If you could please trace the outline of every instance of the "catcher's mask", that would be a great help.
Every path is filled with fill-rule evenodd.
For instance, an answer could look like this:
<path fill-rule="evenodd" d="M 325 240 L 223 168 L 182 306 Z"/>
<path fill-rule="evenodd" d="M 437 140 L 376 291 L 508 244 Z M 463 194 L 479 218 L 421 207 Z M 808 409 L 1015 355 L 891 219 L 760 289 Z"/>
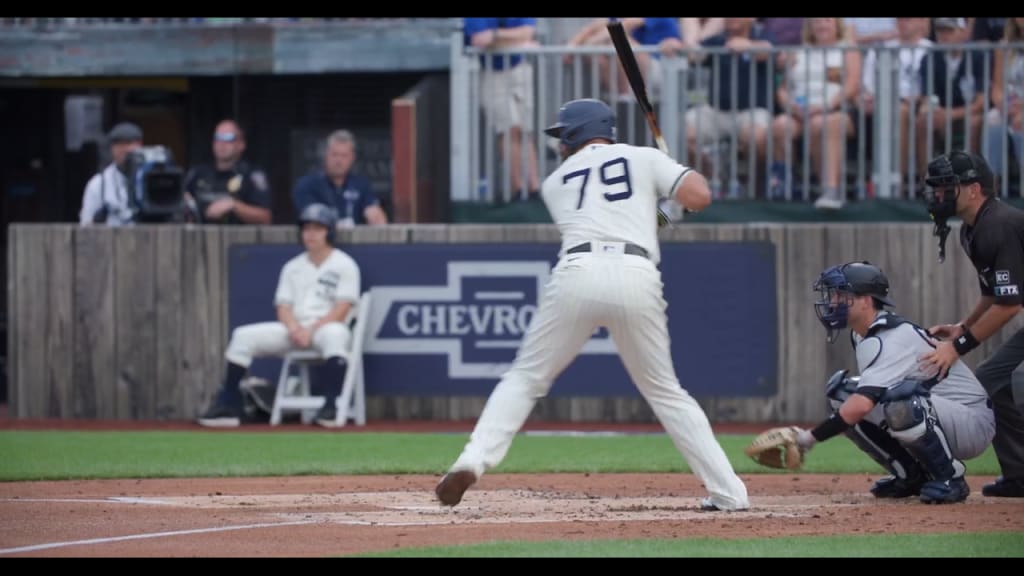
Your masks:
<path fill-rule="evenodd" d="M 597 99 L 578 99 L 565 103 L 559 111 L 557 122 L 544 130 L 545 134 L 559 139 L 566 149 L 571 152 L 577 149 L 588 141 L 597 138 L 604 138 L 613 143 L 616 141 L 616 119 L 615 114 L 608 105 Z"/>
<path fill-rule="evenodd" d="M 820 293 L 815 305 L 815 311 L 819 320 L 826 329 L 828 343 L 834 342 L 839 332 L 847 327 L 849 308 L 852 295 L 869 295 L 884 306 L 895 306 L 888 297 L 890 283 L 881 269 L 865 261 L 849 263 L 831 267 L 822 272 L 819 278 L 813 285 L 813 290 Z"/>

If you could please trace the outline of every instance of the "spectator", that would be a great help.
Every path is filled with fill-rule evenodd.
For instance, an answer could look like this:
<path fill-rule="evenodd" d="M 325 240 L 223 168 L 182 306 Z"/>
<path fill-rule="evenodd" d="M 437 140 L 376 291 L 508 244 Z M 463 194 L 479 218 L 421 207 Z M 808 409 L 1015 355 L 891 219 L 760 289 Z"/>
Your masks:
<path fill-rule="evenodd" d="M 775 46 L 798 46 L 802 44 L 802 40 L 803 18 L 762 18 L 761 25 L 764 32 L 774 39 Z"/>
<path fill-rule="evenodd" d="M 686 48 L 693 49 L 699 48 L 705 40 L 725 33 L 725 18 L 680 18 L 679 23 L 682 41 Z"/>
<path fill-rule="evenodd" d="M 1009 138 L 1012 142 L 1013 154 L 1007 154 L 1008 160 L 1012 163 L 1015 157 L 1018 170 L 1024 167 L 1024 51 L 1019 48 L 1011 48 L 1005 45 L 1024 42 L 1024 18 L 1006 18 L 1003 46 L 996 48 L 993 81 L 991 93 L 993 107 L 988 114 L 988 157 L 991 166 L 1000 183 L 1007 178 L 1010 172 L 1003 164 L 1004 149 Z M 997 191 L 1002 184 L 996 184 Z"/>
<path fill-rule="evenodd" d="M 336 215 L 333 209 L 321 204 L 310 204 L 300 214 L 301 239 L 306 250 L 286 263 L 281 271 L 274 298 L 278 321 L 258 323 L 238 327 L 233 332 L 225 354 L 227 362 L 225 378 L 212 405 L 199 419 L 199 425 L 211 427 L 236 427 L 240 425 L 243 411 L 243 402 L 240 384 L 255 357 L 281 355 L 294 348 L 316 348 L 325 359 L 325 403 L 314 418 L 318 424 L 329 427 L 335 425 L 336 400 L 341 391 L 344 374 L 343 353 L 352 337 L 345 322 L 359 298 L 361 286 L 360 271 L 355 261 L 334 245 Z"/>
<path fill-rule="evenodd" d="M 125 174 L 127 157 L 130 152 L 143 146 L 143 132 L 135 123 L 123 122 L 114 126 L 108 134 L 108 138 L 112 159 L 111 163 L 89 180 L 85 188 L 80 213 L 80 224 L 86 226 L 93 224 L 103 224 L 114 227 L 132 223 L 135 218 L 128 192 L 128 185 Z"/>
<path fill-rule="evenodd" d="M 861 56 L 858 51 L 846 49 L 852 45 L 850 33 L 840 18 L 809 18 L 804 20 L 803 29 L 804 46 L 817 49 L 796 51 L 786 64 L 786 81 L 777 89 L 777 99 L 779 107 L 790 112 L 778 115 L 773 122 L 774 151 L 783 159 L 785 147 L 800 135 L 805 123 L 809 126 L 810 142 L 804 144 L 810 146 L 811 168 L 817 171 L 823 191 L 815 203 L 817 209 L 838 210 L 844 203 L 845 193 L 840 190 L 839 171 L 842 157 L 845 152 L 844 139 L 855 135 L 855 125 L 852 109 L 846 106 L 853 103 L 858 95 L 861 82 Z M 771 171 L 770 195 L 780 198 L 791 170 L 781 161 L 774 161 Z M 820 173 L 823 153 L 825 162 L 824 173 Z"/>
<path fill-rule="evenodd" d="M 852 32 L 853 38 L 860 46 L 875 46 L 898 38 L 898 34 L 896 18 L 850 18 L 849 22 Z"/>
<path fill-rule="evenodd" d="M 770 99 L 771 79 L 768 75 L 767 62 L 771 55 L 767 52 L 752 54 L 746 52 L 753 48 L 772 48 L 770 36 L 753 30 L 755 18 L 724 18 L 724 33 L 704 39 L 700 45 L 707 47 L 727 47 L 733 54 L 712 56 L 718 59 L 717 85 L 712 87 L 710 103 L 690 108 L 684 118 L 690 150 L 698 150 L 702 146 L 728 137 L 732 131 L 738 130 L 737 142 L 740 154 L 747 155 L 752 141 L 759 166 L 763 165 L 766 148 L 767 129 L 771 122 Z M 736 86 L 731 85 L 735 67 Z M 751 86 L 751 70 L 755 73 Z"/>
<path fill-rule="evenodd" d="M 679 18 L 622 18 L 621 22 L 632 44 L 638 44 L 642 46 L 657 46 L 660 53 L 635 52 L 635 56 L 652 102 L 656 100 L 660 89 L 660 58 L 662 54 L 667 55 L 676 54 L 684 49 L 679 26 Z M 591 22 L 569 41 L 570 46 L 611 44 L 611 39 L 606 29 L 609 19 L 600 18 Z M 615 93 L 620 101 L 633 98 L 627 76 L 619 63 L 616 74 L 617 82 Z M 611 68 L 608 57 L 600 57 L 598 62 L 602 88 L 611 91 Z M 614 61 L 619 61 L 613 56 Z"/>
<path fill-rule="evenodd" d="M 918 142 L 918 170 L 923 174 L 934 151 L 928 147 L 929 136 L 934 134 L 937 145 L 943 143 L 948 138 L 952 147 L 976 150 L 980 137 L 982 120 L 985 107 L 984 90 L 987 79 L 984 75 L 984 55 L 979 51 L 965 52 L 959 48 L 930 52 L 920 69 L 922 84 L 921 106 L 918 111 L 916 130 Z M 940 48 L 964 43 L 968 40 L 965 18 L 936 18 L 933 23 Z M 947 133 L 946 121 L 950 119 L 951 131 Z"/>
<path fill-rule="evenodd" d="M 482 106 L 498 136 L 498 156 L 506 159 L 510 175 L 511 189 L 514 195 L 527 194 L 530 198 L 539 199 L 540 184 L 536 144 L 531 136 L 535 130 L 534 105 L 534 70 L 529 61 L 520 54 L 493 55 L 489 62 L 482 55 L 481 94 Z M 536 18 L 464 18 L 465 44 L 482 49 L 498 49 L 524 47 L 536 44 Z"/>
<path fill-rule="evenodd" d="M 319 202 L 333 208 L 339 216 L 338 227 L 349 227 L 362 224 L 383 225 L 389 222 L 367 178 L 352 171 L 356 156 L 355 152 L 356 144 L 353 134 L 347 130 L 338 130 L 331 133 L 327 139 L 324 157 L 325 170 L 316 170 L 302 177 L 296 182 L 293 192 L 293 197 L 296 213 L 301 214 L 308 205 Z"/>
<path fill-rule="evenodd" d="M 1013 18 L 966 18 L 969 31 L 968 37 L 974 42 L 983 42 L 998 43 L 1003 37 L 1007 21 L 1013 20 Z"/>
<path fill-rule="evenodd" d="M 888 48 L 900 48 L 895 54 L 896 64 L 898 68 L 898 88 L 900 123 L 899 168 L 906 170 L 909 166 L 909 116 L 920 94 L 920 69 L 925 55 L 930 51 L 933 44 L 927 37 L 930 22 L 928 18 L 896 18 L 898 38 L 885 41 L 882 46 Z M 873 115 L 876 108 L 875 96 L 877 51 L 872 50 L 867 52 L 864 65 L 863 80 L 863 111 L 869 116 Z M 874 124 L 868 119 L 865 123 L 869 127 Z"/>
<path fill-rule="evenodd" d="M 212 145 L 214 164 L 203 164 L 191 169 L 185 180 L 185 190 L 196 203 L 202 222 L 222 224 L 271 224 L 271 195 L 265 172 L 241 159 L 246 147 L 244 132 L 235 121 L 227 119 L 220 122 L 215 129 Z"/>

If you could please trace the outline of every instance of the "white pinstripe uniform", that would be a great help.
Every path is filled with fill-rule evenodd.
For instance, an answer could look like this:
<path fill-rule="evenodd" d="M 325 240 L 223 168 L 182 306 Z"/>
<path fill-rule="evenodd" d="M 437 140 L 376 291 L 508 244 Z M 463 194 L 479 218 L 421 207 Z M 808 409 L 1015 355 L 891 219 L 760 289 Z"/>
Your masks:
<path fill-rule="evenodd" d="M 296 320 L 301 326 L 308 327 L 324 316 L 340 301 L 349 301 L 354 304 L 359 300 L 360 274 L 358 266 L 352 258 L 337 248 L 318 267 L 310 259 L 306 251 L 286 263 L 281 272 L 275 295 L 275 305 L 290 304 Z M 292 347 L 287 328 L 280 322 L 262 322 L 237 327 L 233 332 L 225 354 L 227 361 L 248 368 L 254 357 L 282 355 Z M 330 322 L 313 333 L 311 345 L 327 358 L 342 355 L 351 337 L 349 328 L 341 322 Z"/>
<path fill-rule="evenodd" d="M 450 470 L 471 470 L 478 478 L 501 461 L 538 399 L 546 395 L 555 378 L 566 368 L 598 327 L 607 327 L 630 376 L 690 466 L 711 495 L 711 503 L 724 511 L 749 507 L 746 487 L 735 473 L 698 403 L 681 387 L 672 365 L 661 276 L 656 264 L 661 260 L 655 224 L 658 199 L 669 198 L 690 170 L 656 149 L 622 144 L 588 144 L 567 159 L 543 184 L 543 198 L 563 237 L 559 258 L 513 365 L 493 391 L 465 449 Z M 588 252 L 569 251 L 586 242 L 591 244 Z M 646 252 L 646 256 L 633 254 L 638 246 Z"/>

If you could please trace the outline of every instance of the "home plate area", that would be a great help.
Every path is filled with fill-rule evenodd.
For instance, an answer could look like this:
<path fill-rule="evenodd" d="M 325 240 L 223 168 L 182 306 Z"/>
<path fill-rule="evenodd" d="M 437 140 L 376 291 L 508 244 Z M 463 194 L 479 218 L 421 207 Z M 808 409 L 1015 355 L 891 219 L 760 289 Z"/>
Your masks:
<path fill-rule="evenodd" d="M 361 492 L 330 494 L 234 496 L 224 495 L 177 497 L 160 497 L 161 504 L 195 508 L 244 509 L 254 512 L 262 512 L 284 521 L 300 520 L 352 525 L 404 526 L 483 523 L 491 524 L 565 522 L 635 522 L 669 520 L 702 520 L 815 517 L 824 505 L 831 508 L 861 505 L 863 499 L 853 495 L 816 495 L 752 497 L 750 510 L 731 512 L 706 512 L 699 509 L 700 497 L 694 496 L 611 497 L 545 491 L 515 490 L 469 490 L 459 506 L 451 508 L 438 504 L 431 492 Z"/>

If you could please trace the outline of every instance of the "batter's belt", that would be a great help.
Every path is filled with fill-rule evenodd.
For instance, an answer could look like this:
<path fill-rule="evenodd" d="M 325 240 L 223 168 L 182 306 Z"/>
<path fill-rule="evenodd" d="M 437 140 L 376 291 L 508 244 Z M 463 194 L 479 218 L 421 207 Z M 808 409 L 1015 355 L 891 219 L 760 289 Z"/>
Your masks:
<path fill-rule="evenodd" d="M 624 243 L 623 253 L 630 255 L 634 255 L 648 258 L 648 252 L 644 247 L 629 243 Z M 592 247 L 590 242 L 586 242 L 568 249 L 565 254 L 568 254 L 592 252 Z"/>

